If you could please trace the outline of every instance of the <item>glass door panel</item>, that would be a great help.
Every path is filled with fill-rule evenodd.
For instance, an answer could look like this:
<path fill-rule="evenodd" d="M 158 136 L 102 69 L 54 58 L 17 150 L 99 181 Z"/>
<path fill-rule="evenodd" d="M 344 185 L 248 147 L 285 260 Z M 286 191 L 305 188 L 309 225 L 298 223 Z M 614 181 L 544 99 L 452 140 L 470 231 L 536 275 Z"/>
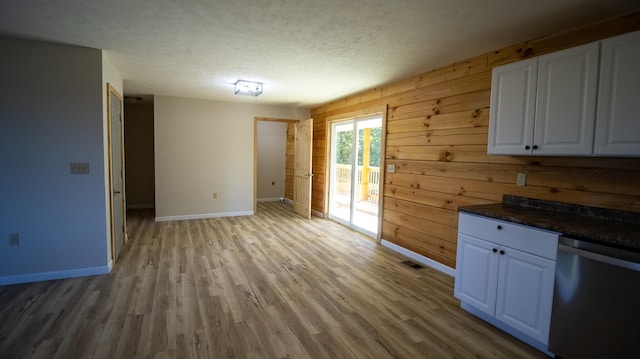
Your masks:
<path fill-rule="evenodd" d="M 353 198 L 354 206 L 352 218 L 353 225 L 360 228 L 369 233 L 377 234 L 378 228 L 378 202 L 380 150 L 381 128 L 381 117 L 371 119 L 366 119 L 357 121 L 356 126 L 358 135 L 356 140 L 357 144 L 357 169 L 355 179 L 356 186 L 355 195 Z"/>
<path fill-rule="evenodd" d="M 329 196 L 329 217 L 369 235 L 375 237 L 378 230 L 378 205 L 380 169 L 381 128 L 382 120 L 380 115 L 354 120 L 343 121 L 332 124 L 331 133 L 331 158 Z"/>
<path fill-rule="evenodd" d="M 353 121 L 347 121 L 332 124 L 331 170 L 330 194 L 329 196 L 330 202 L 329 213 L 331 218 L 350 224 L 351 212 L 352 174 L 353 160 Z"/>

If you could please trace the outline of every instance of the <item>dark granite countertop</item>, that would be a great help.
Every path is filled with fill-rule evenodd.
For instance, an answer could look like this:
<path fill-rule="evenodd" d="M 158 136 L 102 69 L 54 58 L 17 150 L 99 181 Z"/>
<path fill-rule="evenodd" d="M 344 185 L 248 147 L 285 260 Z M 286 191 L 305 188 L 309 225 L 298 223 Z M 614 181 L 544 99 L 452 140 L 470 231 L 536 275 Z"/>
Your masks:
<path fill-rule="evenodd" d="M 502 203 L 459 207 L 459 211 L 558 232 L 564 236 L 568 237 L 630 250 L 636 252 L 640 252 L 640 213 L 628 212 L 569 204 L 505 195 Z"/>

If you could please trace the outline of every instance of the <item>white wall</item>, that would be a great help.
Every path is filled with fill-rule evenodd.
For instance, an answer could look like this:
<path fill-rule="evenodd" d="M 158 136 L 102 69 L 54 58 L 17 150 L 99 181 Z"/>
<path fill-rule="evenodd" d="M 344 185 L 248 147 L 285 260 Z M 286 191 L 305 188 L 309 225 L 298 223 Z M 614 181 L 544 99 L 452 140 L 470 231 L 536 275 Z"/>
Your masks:
<path fill-rule="evenodd" d="M 0 91 L 0 284 L 5 284 L 92 274 L 106 273 L 108 269 L 105 187 L 102 91 L 102 55 L 100 50 L 0 37 L 0 78 L 3 82 Z M 70 162 L 90 162 L 90 174 L 72 176 L 69 172 Z M 9 246 L 9 233 L 19 233 L 20 245 Z"/>
<path fill-rule="evenodd" d="M 258 134 L 257 139 L 257 200 L 276 200 L 284 197 L 284 186 L 286 171 L 286 149 L 287 123 L 283 122 L 258 121 L 257 126 L 257 130 Z"/>
<path fill-rule="evenodd" d="M 249 214 L 253 213 L 253 188 L 254 116 L 296 119 L 304 119 L 309 117 L 309 110 L 282 106 L 273 106 L 242 103 L 232 103 L 161 96 L 156 96 L 154 102 L 154 123 L 156 210 L 156 220 L 162 220 L 224 216 Z M 217 199 L 213 199 L 213 192 L 217 192 Z"/>

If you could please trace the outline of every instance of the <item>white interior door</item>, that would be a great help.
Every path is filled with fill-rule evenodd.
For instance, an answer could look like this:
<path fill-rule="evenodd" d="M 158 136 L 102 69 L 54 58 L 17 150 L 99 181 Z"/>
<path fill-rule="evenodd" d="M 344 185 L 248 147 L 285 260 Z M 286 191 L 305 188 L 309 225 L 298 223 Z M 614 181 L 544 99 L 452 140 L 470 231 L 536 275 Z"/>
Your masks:
<path fill-rule="evenodd" d="M 380 174 L 382 123 L 381 114 L 357 119 L 348 120 L 332 123 L 331 130 L 331 155 L 329 197 L 329 218 L 350 226 L 373 237 L 377 235 L 379 218 L 378 207 L 380 183 Z"/>
<path fill-rule="evenodd" d="M 313 127 L 313 119 L 299 121 L 295 127 L 295 141 L 294 164 L 294 211 L 307 219 L 311 219 L 311 205 L 312 175 L 312 149 Z"/>
<path fill-rule="evenodd" d="M 125 214 L 124 177 L 123 170 L 124 166 L 123 135 L 123 108 L 121 95 L 112 87 L 108 84 L 108 104 L 109 140 L 111 184 L 111 214 L 112 224 L 111 228 L 112 232 L 112 258 L 115 263 L 119 255 L 125 240 Z"/>

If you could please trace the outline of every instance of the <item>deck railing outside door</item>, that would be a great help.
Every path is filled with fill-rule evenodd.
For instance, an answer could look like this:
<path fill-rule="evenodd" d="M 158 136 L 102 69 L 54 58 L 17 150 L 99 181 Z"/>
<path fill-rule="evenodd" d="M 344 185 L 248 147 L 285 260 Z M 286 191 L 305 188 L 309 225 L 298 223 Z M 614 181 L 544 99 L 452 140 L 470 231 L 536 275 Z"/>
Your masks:
<path fill-rule="evenodd" d="M 363 166 L 357 166 L 356 181 L 355 187 L 356 189 L 356 194 L 355 198 L 360 198 L 369 202 L 374 203 L 378 202 L 379 195 L 380 167 L 368 167 L 369 171 L 368 176 L 368 182 L 363 183 Z M 335 177 L 335 193 L 343 195 L 349 195 L 351 189 L 350 182 L 352 165 L 336 164 L 335 167 L 336 172 Z"/>

